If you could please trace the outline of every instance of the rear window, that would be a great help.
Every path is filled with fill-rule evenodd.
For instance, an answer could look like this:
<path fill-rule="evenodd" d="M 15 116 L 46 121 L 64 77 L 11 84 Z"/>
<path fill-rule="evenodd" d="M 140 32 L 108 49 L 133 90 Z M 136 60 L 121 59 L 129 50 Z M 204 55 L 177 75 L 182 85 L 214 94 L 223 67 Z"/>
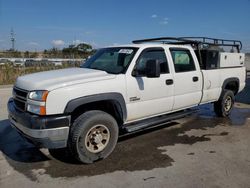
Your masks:
<path fill-rule="evenodd" d="M 189 50 L 183 49 L 170 49 L 171 54 L 174 64 L 175 71 L 176 73 L 183 72 L 193 71 L 196 70 L 193 58 Z"/>

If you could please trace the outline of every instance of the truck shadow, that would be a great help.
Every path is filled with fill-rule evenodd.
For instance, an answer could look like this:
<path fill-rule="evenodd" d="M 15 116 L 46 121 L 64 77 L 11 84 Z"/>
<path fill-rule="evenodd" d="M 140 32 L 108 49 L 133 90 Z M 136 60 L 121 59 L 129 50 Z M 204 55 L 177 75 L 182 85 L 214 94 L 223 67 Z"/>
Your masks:
<path fill-rule="evenodd" d="M 45 156 L 42 152 L 31 144 L 24 140 L 10 125 L 9 121 L 7 120 L 4 120 L 0 121 L 0 151 L 11 160 L 19 162 L 27 163 L 44 161 L 49 160 L 49 158 Z"/>

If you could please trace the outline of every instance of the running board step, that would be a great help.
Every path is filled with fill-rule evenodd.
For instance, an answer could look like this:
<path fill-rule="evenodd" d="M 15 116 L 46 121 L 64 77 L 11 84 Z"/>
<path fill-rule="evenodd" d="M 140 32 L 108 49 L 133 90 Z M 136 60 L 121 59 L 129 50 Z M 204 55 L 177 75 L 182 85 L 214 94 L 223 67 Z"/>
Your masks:
<path fill-rule="evenodd" d="M 190 109 L 186 110 L 169 114 L 159 116 L 147 119 L 134 122 L 124 125 L 123 130 L 124 128 L 124 131 L 129 133 L 134 132 L 145 129 L 150 128 L 157 127 L 169 122 L 177 119 L 182 118 L 191 114 L 197 111 L 198 110 L 193 109 Z"/>

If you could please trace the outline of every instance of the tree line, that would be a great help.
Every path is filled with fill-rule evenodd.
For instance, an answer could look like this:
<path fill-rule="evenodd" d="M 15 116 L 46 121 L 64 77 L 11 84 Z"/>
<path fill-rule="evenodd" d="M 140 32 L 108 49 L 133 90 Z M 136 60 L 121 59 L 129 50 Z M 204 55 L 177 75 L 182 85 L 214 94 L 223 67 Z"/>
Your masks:
<path fill-rule="evenodd" d="M 15 51 L 11 50 L 4 51 L 0 52 L 0 58 L 39 58 L 37 57 L 46 58 L 73 58 L 71 59 L 78 58 L 86 58 L 94 53 L 95 51 L 91 45 L 84 43 L 79 43 L 81 44 L 73 45 L 69 45 L 69 46 L 62 49 L 59 49 L 54 47 L 50 49 L 45 49 L 44 51 L 40 52 L 36 52 L 24 51 L 24 52 L 16 50 Z"/>

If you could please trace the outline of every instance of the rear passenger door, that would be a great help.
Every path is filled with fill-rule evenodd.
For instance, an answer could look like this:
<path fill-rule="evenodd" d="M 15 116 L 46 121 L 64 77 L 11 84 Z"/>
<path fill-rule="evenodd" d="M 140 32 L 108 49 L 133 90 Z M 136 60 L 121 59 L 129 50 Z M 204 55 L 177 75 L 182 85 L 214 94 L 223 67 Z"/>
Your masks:
<path fill-rule="evenodd" d="M 197 105 L 200 101 L 202 96 L 202 77 L 200 69 L 194 60 L 193 55 L 189 49 L 183 48 L 170 48 L 170 51 L 174 67 L 174 105 L 173 110 L 177 110 Z"/>

